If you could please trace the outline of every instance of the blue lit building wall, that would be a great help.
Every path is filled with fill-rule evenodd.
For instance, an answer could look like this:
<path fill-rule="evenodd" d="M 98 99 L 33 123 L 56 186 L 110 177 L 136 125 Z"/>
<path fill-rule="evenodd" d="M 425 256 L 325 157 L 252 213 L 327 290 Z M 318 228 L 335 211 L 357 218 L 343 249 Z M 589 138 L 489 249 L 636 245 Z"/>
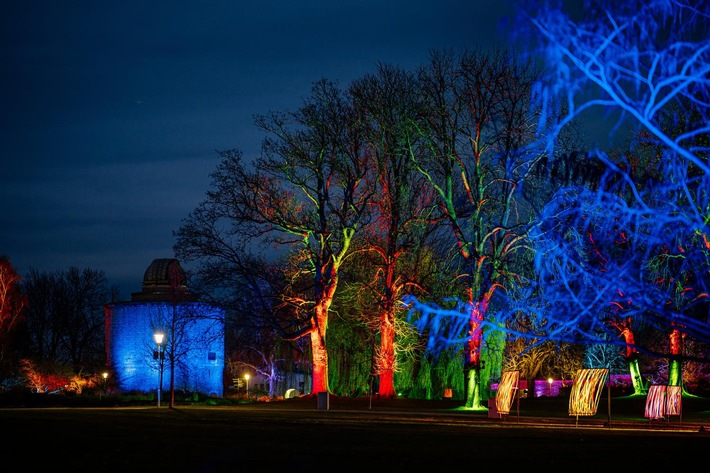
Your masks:
<path fill-rule="evenodd" d="M 222 310 L 209 304 L 197 302 L 183 302 L 175 304 L 168 302 L 123 302 L 106 306 L 107 354 L 109 365 L 114 372 L 114 378 L 120 392 L 156 392 L 159 381 L 159 364 L 156 345 L 153 336 L 156 331 L 161 331 L 167 336 L 164 345 L 163 391 L 170 390 L 170 353 L 175 353 L 175 389 L 222 397 L 224 386 L 223 378 L 224 366 L 224 315 Z M 174 313 L 176 321 L 174 335 L 170 328 Z"/>

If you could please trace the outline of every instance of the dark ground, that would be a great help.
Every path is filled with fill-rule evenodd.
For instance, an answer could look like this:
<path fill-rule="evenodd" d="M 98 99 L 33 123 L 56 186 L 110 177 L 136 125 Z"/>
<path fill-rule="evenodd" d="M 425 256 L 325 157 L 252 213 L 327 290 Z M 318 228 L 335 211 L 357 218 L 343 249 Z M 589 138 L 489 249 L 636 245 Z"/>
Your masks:
<path fill-rule="evenodd" d="M 523 399 L 506 418 L 489 418 L 486 412 L 460 410 L 461 401 L 438 401 L 347 399 L 330 396 L 327 409 L 313 397 L 261 403 L 226 406 L 126 407 L 88 408 L 0 408 L 0 424 L 4 433 L 0 453 L 4 465 L 17 465 L 16 470 L 95 472 L 237 472 L 246 470 L 264 472 L 313 470 L 320 471 L 378 471 L 397 472 L 477 470 L 484 468 L 539 471 L 644 471 L 656 471 L 663 467 L 685 468 L 699 464 L 710 454 L 710 398 L 683 398 L 683 416 L 650 422 L 643 417 L 644 398 L 611 399 L 611 417 L 607 399 L 602 399 L 596 416 L 574 418 L 568 415 L 566 398 Z"/>

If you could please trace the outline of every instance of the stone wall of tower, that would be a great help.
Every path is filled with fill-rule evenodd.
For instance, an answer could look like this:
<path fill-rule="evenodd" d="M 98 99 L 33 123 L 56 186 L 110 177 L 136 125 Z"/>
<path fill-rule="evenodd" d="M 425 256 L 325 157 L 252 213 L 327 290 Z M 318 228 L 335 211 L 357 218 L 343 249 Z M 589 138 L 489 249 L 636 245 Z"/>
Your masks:
<path fill-rule="evenodd" d="M 159 361 L 157 357 L 157 346 L 153 337 L 155 331 L 162 331 L 168 337 L 164 345 L 163 392 L 169 390 L 170 370 L 171 366 L 169 354 L 175 352 L 175 389 L 223 397 L 224 344 L 223 310 L 208 304 L 193 302 L 173 304 L 166 302 L 125 302 L 107 305 L 107 323 L 108 361 L 114 372 L 114 379 L 121 392 L 155 392 L 158 386 L 159 374 Z M 171 320 L 178 320 L 177 324 L 171 324 Z M 174 335 L 171 326 L 176 327 Z"/>

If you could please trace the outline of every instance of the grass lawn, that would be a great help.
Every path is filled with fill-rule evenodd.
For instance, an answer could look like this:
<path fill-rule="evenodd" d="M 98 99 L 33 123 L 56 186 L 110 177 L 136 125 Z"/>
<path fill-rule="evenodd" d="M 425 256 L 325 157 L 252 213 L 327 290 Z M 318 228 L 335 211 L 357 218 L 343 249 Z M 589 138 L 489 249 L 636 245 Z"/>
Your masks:
<path fill-rule="evenodd" d="M 123 407 L 85 407 L 0 408 L 0 423 L 5 433 L 1 451 L 4 463 L 31 470 L 120 471 L 235 472 L 244 469 L 266 472 L 316 468 L 328 471 L 386 469 L 391 472 L 490 468 L 561 469 L 573 471 L 611 470 L 692 466 L 706 456 L 710 445 L 710 400 L 703 398 L 683 398 L 683 418 L 649 423 L 643 416 L 643 397 L 611 398 L 611 421 L 608 425 L 607 399 L 603 397 L 597 415 L 582 419 L 570 419 L 565 398 L 521 399 L 519 417 L 516 409 L 504 419 L 488 417 L 487 411 L 462 411 L 460 401 L 383 400 L 366 398 L 347 399 L 330 396 L 328 409 L 319 409 L 316 398 L 308 397 L 271 402 L 235 405 L 158 407 L 154 405 Z"/>

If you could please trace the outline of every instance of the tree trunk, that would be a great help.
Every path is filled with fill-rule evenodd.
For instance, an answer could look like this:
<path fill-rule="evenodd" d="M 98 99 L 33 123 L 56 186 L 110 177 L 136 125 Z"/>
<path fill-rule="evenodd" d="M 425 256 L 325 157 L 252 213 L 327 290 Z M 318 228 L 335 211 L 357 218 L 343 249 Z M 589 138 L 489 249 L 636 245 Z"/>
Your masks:
<path fill-rule="evenodd" d="M 631 376 L 632 385 L 634 389 L 634 394 L 646 394 L 647 390 L 645 388 L 638 361 L 638 359 L 635 355 L 634 357 L 627 359 L 629 367 L 629 371 Z"/>
<path fill-rule="evenodd" d="M 480 368 L 472 368 L 467 371 L 467 376 L 466 398 L 465 407 L 470 409 L 481 410 L 487 409 L 482 402 L 480 384 L 481 379 Z"/>
<path fill-rule="evenodd" d="M 466 391 L 465 408 L 480 410 L 484 410 L 488 408 L 482 404 L 480 385 L 481 377 L 481 361 L 480 357 L 483 338 L 483 334 L 480 328 L 480 323 L 483 319 L 485 308 L 488 305 L 484 302 L 471 302 L 471 308 L 469 336 L 470 337 L 465 349 L 466 359 L 464 365 L 467 370 L 466 378 L 467 382 Z"/>
<path fill-rule="evenodd" d="M 328 308 L 329 304 L 321 303 L 316 306 L 315 311 L 315 329 L 311 331 L 310 338 L 313 361 L 312 388 L 311 394 L 316 396 L 321 392 L 329 392 L 328 375 L 328 356 L 326 344 L 326 337 L 328 313 Z"/>
<path fill-rule="evenodd" d="M 668 386 L 682 386 L 682 358 L 683 341 L 684 335 L 677 329 L 673 329 L 670 335 L 670 354 L 668 372 Z"/>
<path fill-rule="evenodd" d="M 381 317 L 380 338 L 380 345 L 375 364 L 379 378 L 378 396 L 388 398 L 396 397 L 396 393 L 394 387 L 394 381 L 395 361 L 394 344 L 395 332 L 394 325 L 391 319 L 391 315 L 387 312 Z"/>

